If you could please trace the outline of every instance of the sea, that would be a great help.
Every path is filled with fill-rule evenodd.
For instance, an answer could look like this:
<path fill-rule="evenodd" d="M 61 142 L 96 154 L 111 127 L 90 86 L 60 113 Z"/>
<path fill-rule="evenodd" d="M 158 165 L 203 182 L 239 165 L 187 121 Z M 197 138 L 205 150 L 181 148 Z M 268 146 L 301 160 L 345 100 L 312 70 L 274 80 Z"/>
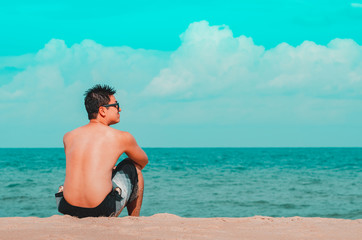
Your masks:
<path fill-rule="evenodd" d="M 362 219 L 362 148 L 144 148 L 149 157 L 149 163 L 143 170 L 145 182 L 144 198 L 141 212 L 141 216 L 149 216 L 159 213 L 169 213 L 184 217 L 202 218 L 221 217 L 248 217 L 258 215 L 276 217 L 290 217 L 294 216 L 353 219 Z M 57 212 L 54 194 L 64 182 L 66 165 L 64 150 L 60 148 L 29 149 L 1 148 L 0 153 L 0 217 L 28 216 L 47 217 L 61 214 Z M 124 210 L 121 216 L 126 216 L 128 211 Z M 127 156 L 121 156 L 120 161 Z"/>

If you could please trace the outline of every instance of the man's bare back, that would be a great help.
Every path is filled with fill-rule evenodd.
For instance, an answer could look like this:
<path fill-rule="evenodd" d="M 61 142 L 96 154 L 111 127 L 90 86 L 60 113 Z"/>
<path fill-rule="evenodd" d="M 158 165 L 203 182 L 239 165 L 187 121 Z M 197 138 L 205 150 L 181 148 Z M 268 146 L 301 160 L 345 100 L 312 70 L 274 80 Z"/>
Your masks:
<path fill-rule="evenodd" d="M 112 190 L 112 171 L 119 157 L 124 153 L 141 169 L 148 163 L 148 158 L 144 151 L 140 148 L 131 134 L 109 127 L 109 125 L 119 122 L 119 112 L 122 110 L 117 107 L 106 107 L 100 106 L 96 119 L 91 119 L 88 124 L 65 134 L 63 139 L 66 158 L 66 174 L 63 193 L 65 198 L 68 203 L 74 206 L 86 208 L 93 208 L 99 205 Z M 111 94 L 109 104 L 113 105 L 117 104 L 115 97 Z"/>

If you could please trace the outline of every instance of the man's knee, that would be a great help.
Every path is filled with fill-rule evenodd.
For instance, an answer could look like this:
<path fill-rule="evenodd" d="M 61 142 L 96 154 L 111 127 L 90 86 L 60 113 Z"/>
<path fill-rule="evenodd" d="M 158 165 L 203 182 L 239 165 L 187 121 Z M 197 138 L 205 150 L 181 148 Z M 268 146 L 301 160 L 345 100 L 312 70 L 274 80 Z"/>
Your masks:
<path fill-rule="evenodd" d="M 137 172 L 137 174 L 141 174 L 142 176 L 142 171 L 141 167 L 137 164 L 134 164 Z"/>

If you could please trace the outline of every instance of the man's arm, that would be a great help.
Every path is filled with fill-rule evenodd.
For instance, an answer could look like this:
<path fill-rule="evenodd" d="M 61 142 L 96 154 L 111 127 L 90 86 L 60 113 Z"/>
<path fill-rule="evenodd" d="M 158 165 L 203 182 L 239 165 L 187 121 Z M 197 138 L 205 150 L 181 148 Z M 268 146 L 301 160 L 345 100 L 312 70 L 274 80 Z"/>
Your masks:
<path fill-rule="evenodd" d="M 66 153 L 66 140 L 69 134 L 68 131 L 63 137 L 64 153 L 65 151 Z"/>
<path fill-rule="evenodd" d="M 125 151 L 126 155 L 131 159 L 143 169 L 148 163 L 148 158 L 146 154 L 138 145 L 135 139 L 130 133 L 126 132 L 125 133 Z"/>

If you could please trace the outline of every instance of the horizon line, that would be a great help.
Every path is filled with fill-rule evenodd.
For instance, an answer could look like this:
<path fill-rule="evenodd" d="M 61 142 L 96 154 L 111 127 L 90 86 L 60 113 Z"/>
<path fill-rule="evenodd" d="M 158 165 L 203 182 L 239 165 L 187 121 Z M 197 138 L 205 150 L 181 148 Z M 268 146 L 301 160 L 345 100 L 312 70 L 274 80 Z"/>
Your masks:
<path fill-rule="evenodd" d="M 292 146 L 294 147 L 286 146 L 272 146 L 264 147 L 266 146 L 261 147 L 257 146 L 249 147 L 211 147 L 206 146 L 202 147 L 142 147 L 140 148 L 151 149 L 176 149 L 174 148 L 180 149 L 184 149 L 189 148 L 198 149 L 203 148 L 208 149 L 212 148 L 229 149 L 238 149 L 242 148 L 246 149 L 251 148 L 362 148 L 362 146 Z M 64 147 L 0 147 L 0 149 L 64 149 Z"/>

